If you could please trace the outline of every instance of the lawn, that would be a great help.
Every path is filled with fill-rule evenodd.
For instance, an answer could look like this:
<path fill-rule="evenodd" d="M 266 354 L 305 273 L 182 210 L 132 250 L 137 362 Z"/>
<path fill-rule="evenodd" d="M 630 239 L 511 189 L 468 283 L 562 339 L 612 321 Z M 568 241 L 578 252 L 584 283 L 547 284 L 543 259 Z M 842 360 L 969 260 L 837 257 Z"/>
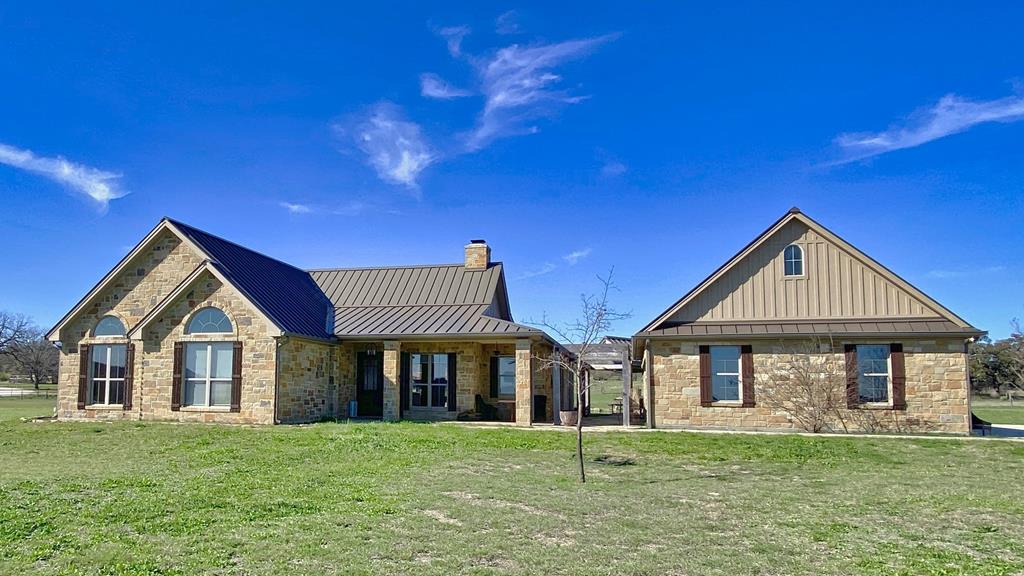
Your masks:
<path fill-rule="evenodd" d="M 397 574 L 985 574 L 1014 574 L 1024 570 L 1024 502 L 1008 483 L 1024 476 L 1024 444 L 997 440 L 815 438 L 799 436 L 597 432 L 586 437 L 590 481 L 581 487 L 573 476 L 571 433 L 423 424 L 328 424 L 265 428 L 155 423 L 23 423 L 17 419 L 34 409 L 46 414 L 47 405 L 0 399 L 0 574 Z"/>
<path fill-rule="evenodd" d="M 972 412 L 980 418 L 996 424 L 1024 425 L 1024 399 L 1016 400 L 1012 406 L 1005 400 L 975 397 L 972 401 Z"/>

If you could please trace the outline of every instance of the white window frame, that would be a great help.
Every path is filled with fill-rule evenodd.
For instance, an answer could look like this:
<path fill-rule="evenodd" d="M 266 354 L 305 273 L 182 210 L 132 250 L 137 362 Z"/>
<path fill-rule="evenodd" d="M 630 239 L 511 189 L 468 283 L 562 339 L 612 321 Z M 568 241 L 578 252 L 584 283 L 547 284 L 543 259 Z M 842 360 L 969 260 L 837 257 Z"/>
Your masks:
<path fill-rule="evenodd" d="M 187 366 L 190 348 L 194 346 L 206 346 L 206 368 L 205 377 L 199 378 L 188 378 L 184 369 L 182 375 L 182 390 L 181 405 L 186 407 L 217 408 L 230 407 L 230 396 L 227 404 L 211 404 L 212 392 L 212 383 L 227 382 L 230 388 L 234 373 L 234 342 L 220 341 L 196 341 L 185 343 L 183 363 Z M 214 344 L 227 344 L 232 346 L 231 355 L 232 375 L 227 378 L 213 378 L 212 373 L 212 349 Z M 195 403 L 185 404 L 186 388 L 190 382 L 205 382 L 205 396 L 203 405 Z"/>
<path fill-rule="evenodd" d="M 103 389 L 104 393 L 103 402 L 97 402 L 95 398 L 90 398 L 91 401 L 90 406 L 122 406 L 124 402 L 113 404 L 109 404 L 110 394 L 110 387 L 111 383 L 120 383 L 124 385 L 126 378 L 113 378 L 110 376 L 111 370 L 111 365 L 112 349 L 116 346 L 125 347 L 125 363 L 126 377 L 128 368 L 127 361 L 127 344 L 105 344 L 93 344 L 89 350 L 89 371 L 90 375 L 89 386 L 89 393 L 92 394 L 94 382 L 99 381 L 104 383 Z M 93 372 L 93 362 L 92 355 L 95 347 L 101 347 L 106 349 L 106 374 L 102 377 L 97 377 Z M 125 391 L 122 387 L 122 395 Z"/>
<path fill-rule="evenodd" d="M 874 406 L 879 407 L 885 407 L 891 405 L 893 395 L 892 388 L 892 359 L 891 344 L 885 344 L 864 343 L 855 345 L 857 352 L 857 367 L 856 367 L 858 379 L 857 383 L 858 387 L 857 394 L 858 404 L 870 407 Z M 860 363 L 861 354 L 859 348 L 863 346 L 875 346 L 882 347 L 887 349 L 886 360 L 886 373 L 875 373 L 861 372 Z M 871 377 L 886 376 L 886 399 L 882 401 L 878 401 L 860 402 L 860 376 Z"/>
<path fill-rule="evenodd" d="M 711 384 L 713 397 L 714 383 L 714 376 L 736 376 L 737 380 L 737 400 L 713 400 L 713 404 L 741 404 L 743 399 L 743 387 L 742 364 L 743 353 L 741 345 L 711 345 L 709 348 L 708 360 L 711 364 L 711 374 L 712 380 Z M 737 364 L 737 372 L 716 372 L 713 357 L 713 350 L 716 348 L 734 348 L 738 351 Z"/>
<path fill-rule="evenodd" d="M 793 244 L 787 245 L 783 253 L 783 274 L 784 278 L 803 278 L 806 273 L 805 251 L 801 245 L 794 243 Z M 786 274 L 786 264 L 789 262 L 800 262 L 800 274 Z M 787 258 L 786 253 L 791 248 L 796 248 L 799 253 L 799 259 L 793 259 Z"/>
<path fill-rule="evenodd" d="M 505 355 L 501 356 L 498 356 L 498 399 L 510 399 L 515 398 L 516 388 L 515 377 L 516 379 L 516 367 L 515 356 L 511 355 Z M 513 384 L 511 393 L 503 394 L 501 390 L 501 370 L 502 360 L 507 360 L 512 359 L 512 368 Z"/>
<path fill-rule="evenodd" d="M 411 410 L 433 410 L 442 411 L 448 409 L 448 403 L 452 401 L 448 396 L 448 363 L 449 353 L 410 353 L 410 368 L 416 364 L 412 361 L 414 356 L 426 356 L 430 358 L 427 371 L 425 384 L 418 384 L 413 381 L 411 373 L 409 380 L 409 405 Z M 444 375 L 447 383 L 441 384 L 437 384 L 433 383 L 434 377 L 434 356 L 444 356 L 446 359 L 446 371 Z M 413 401 L 413 391 L 416 386 L 425 386 L 427 387 L 426 396 L 426 405 L 416 405 Z M 445 388 L 445 403 L 441 406 L 433 406 L 433 387 Z"/>

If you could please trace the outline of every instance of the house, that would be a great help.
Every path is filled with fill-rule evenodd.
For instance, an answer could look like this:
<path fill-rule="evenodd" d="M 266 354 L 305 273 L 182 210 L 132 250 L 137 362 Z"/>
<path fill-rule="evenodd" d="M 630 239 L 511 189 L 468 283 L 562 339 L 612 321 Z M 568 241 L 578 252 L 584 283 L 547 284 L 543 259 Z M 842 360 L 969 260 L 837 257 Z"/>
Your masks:
<path fill-rule="evenodd" d="M 971 427 L 967 343 L 985 334 L 829 230 L 794 208 L 632 337 L 635 355 L 642 359 L 649 426 L 765 430 L 807 428 L 807 407 L 832 406 L 822 417 L 825 431 L 925 431 L 968 434 Z M 809 393 L 800 384 L 810 384 L 818 396 Z"/>
<path fill-rule="evenodd" d="M 462 264 L 346 269 L 303 270 L 166 217 L 59 321 L 46 337 L 60 346 L 58 417 L 62 419 L 144 419 L 263 424 L 308 422 L 349 415 L 354 400 L 355 416 L 385 419 L 452 419 L 484 402 L 505 419 L 522 424 L 558 419 L 555 407 L 564 404 L 560 372 L 537 360 L 561 348 L 544 331 L 513 322 L 501 263 L 490 261 L 491 248 L 478 239 L 465 246 Z"/>

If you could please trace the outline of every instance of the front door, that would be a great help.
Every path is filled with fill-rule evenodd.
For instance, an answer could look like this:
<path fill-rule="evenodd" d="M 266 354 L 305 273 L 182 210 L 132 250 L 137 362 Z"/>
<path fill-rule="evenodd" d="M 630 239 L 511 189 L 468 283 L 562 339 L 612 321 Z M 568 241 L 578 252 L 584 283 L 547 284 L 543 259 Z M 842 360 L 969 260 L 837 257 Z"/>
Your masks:
<path fill-rule="evenodd" d="M 358 406 L 358 416 L 368 418 L 378 418 L 382 417 L 383 399 L 383 355 L 372 351 L 363 351 L 357 353 L 356 382 L 356 398 Z"/>

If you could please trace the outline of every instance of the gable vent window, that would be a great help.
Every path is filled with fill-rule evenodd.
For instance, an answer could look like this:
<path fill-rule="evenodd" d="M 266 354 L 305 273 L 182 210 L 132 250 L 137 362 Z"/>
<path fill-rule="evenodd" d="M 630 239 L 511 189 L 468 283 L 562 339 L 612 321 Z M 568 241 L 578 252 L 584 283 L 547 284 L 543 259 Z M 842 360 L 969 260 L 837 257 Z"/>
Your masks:
<path fill-rule="evenodd" d="M 215 308 L 208 307 L 200 310 L 192 317 L 187 326 L 186 333 L 191 334 L 199 334 L 212 333 L 217 334 L 232 333 L 233 329 L 232 324 L 224 312 Z"/>
<path fill-rule="evenodd" d="M 803 276 L 804 262 L 802 249 L 799 245 L 793 244 L 786 247 L 784 254 L 784 275 L 787 277 L 794 277 Z"/>

